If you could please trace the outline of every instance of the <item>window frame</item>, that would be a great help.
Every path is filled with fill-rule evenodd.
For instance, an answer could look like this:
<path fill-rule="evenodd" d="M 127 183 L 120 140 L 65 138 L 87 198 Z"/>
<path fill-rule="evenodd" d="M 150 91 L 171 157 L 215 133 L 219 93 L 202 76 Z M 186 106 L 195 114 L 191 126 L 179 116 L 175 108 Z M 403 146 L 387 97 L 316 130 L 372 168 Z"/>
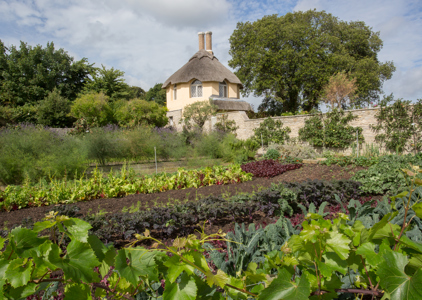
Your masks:
<path fill-rule="evenodd" d="M 199 98 L 203 97 L 203 85 L 201 81 L 196 79 L 191 83 L 190 88 L 190 97 L 193 98 Z"/>
<path fill-rule="evenodd" d="M 223 81 L 224 82 L 219 82 L 219 97 L 224 98 L 228 98 L 228 86 L 227 82 Z M 221 93 L 221 88 L 223 88 L 223 96 Z"/>

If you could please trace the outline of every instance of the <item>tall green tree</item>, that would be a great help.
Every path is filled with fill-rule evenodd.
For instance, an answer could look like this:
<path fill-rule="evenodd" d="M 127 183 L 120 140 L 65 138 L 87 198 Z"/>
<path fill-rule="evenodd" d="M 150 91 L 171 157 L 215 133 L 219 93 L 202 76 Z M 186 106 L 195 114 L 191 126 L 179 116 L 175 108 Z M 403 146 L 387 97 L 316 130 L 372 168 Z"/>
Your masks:
<path fill-rule="evenodd" d="M 76 61 L 62 48 L 57 50 L 52 42 L 47 44 L 45 48 L 40 45 L 33 47 L 21 42 L 19 49 L 12 45 L 7 49 L 0 40 L 0 103 L 4 105 L 19 106 L 26 104 L 34 104 L 46 98 L 49 94 L 55 88 L 59 91 L 60 95 L 70 100 L 74 100 L 81 91 L 88 78 L 89 74 L 94 70 L 92 64 L 89 64 L 86 58 Z"/>
<path fill-rule="evenodd" d="M 125 72 L 113 68 L 107 69 L 103 64 L 102 67 L 96 69 L 92 76 L 92 80 L 89 81 L 85 86 L 85 91 L 97 93 L 102 93 L 109 97 L 111 101 L 115 101 L 120 99 L 124 99 L 129 100 L 133 93 L 130 86 L 126 83 L 123 77 Z"/>
<path fill-rule="evenodd" d="M 328 82 L 330 76 L 342 71 L 348 72 L 351 78 L 356 78 L 357 94 L 358 101 L 364 103 L 378 98 L 384 81 L 391 78 L 395 68 L 392 62 L 379 62 L 377 55 L 382 47 L 382 42 L 379 36 L 379 32 L 374 32 L 363 22 L 345 22 L 323 11 L 310 10 L 305 12 L 288 13 L 284 16 L 270 15 L 254 22 L 240 22 L 230 38 L 230 53 L 232 57 L 228 65 L 236 70 L 236 74 L 243 83 L 244 87 L 242 93 L 247 96 L 252 92 L 255 96 L 270 95 L 283 103 L 283 111 L 297 111 L 300 107 L 304 110 L 309 111 L 318 106 L 323 88 Z"/>
<path fill-rule="evenodd" d="M 153 87 L 149 89 L 145 96 L 145 100 L 149 101 L 153 101 L 162 106 L 165 106 L 166 104 L 166 92 L 163 88 L 162 90 L 162 83 L 157 83 Z"/>
<path fill-rule="evenodd" d="M 130 92 L 131 94 L 130 99 L 136 99 L 134 98 L 141 99 L 145 99 L 146 92 L 145 91 L 145 90 L 140 87 L 136 86 L 131 86 L 130 88 Z"/>

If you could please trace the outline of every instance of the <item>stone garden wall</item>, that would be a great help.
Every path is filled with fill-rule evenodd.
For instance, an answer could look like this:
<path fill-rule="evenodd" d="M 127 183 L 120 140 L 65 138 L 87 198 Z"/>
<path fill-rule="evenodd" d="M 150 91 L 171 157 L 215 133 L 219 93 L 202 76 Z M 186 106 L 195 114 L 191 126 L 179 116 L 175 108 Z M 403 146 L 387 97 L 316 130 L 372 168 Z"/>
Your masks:
<path fill-rule="evenodd" d="M 376 120 L 375 115 L 379 108 L 370 108 L 366 109 L 351 110 L 352 114 L 358 117 L 357 119 L 349 123 L 351 126 L 358 127 L 362 127 L 366 145 L 375 144 L 375 134 L 370 127 L 371 124 L 376 125 Z M 254 135 L 253 129 L 257 128 L 264 119 L 249 119 L 245 112 L 227 112 L 228 119 L 234 120 L 239 128 L 236 133 L 238 138 L 242 139 L 246 139 Z M 272 117 L 276 120 L 280 120 L 283 124 L 283 126 L 287 126 L 291 128 L 290 138 L 294 138 L 298 137 L 298 133 L 300 128 L 304 127 L 304 123 L 307 118 L 309 118 L 309 115 L 298 115 L 296 116 L 288 116 Z M 352 153 L 352 149 L 346 149 L 343 153 L 348 154 Z"/>
<path fill-rule="evenodd" d="M 375 134 L 370 127 L 371 124 L 376 124 L 376 120 L 375 115 L 379 108 L 368 108 L 366 109 L 350 110 L 352 114 L 358 117 L 357 119 L 349 123 L 351 126 L 358 127 L 362 127 L 365 140 L 365 144 L 369 145 L 371 144 L 375 144 Z M 236 111 L 234 112 L 226 112 L 229 120 L 234 120 L 239 128 L 236 133 L 238 138 L 242 139 L 246 139 L 254 135 L 253 129 L 257 128 L 264 119 L 249 119 L 245 112 L 241 111 Z M 283 124 L 283 126 L 287 126 L 291 128 L 290 138 L 294 138 L 298 137 L 298 133 L 300 128 L 304 127 L 304 123 L 307 118 L 309 118 L 309 115 L 298 115 L 296 116 L 286 116 L 272 117 L 276 120 L 280 120 Z M 181 109 L 180 111 L 167 112 L 168 117 L 173 117 L 173 125 L 180 131 L 182 126 L 178 123 L 181 117 Z M 210 131 L 217 120 L 218 115 L 205 124 L 204 129 L 206 131 Z M 344 154 L 351 154 L 351 149 L 345 149 Z"/>

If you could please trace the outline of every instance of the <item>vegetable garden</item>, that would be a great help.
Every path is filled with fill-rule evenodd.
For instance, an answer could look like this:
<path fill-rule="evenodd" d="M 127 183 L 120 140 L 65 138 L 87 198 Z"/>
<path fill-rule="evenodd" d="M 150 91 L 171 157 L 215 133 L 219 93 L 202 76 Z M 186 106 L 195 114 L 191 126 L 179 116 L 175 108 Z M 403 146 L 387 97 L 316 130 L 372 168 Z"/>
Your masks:
<path fill-rule="evenodd" d="M 295 160 L 262 160 L 245 164 L 153 176 L 148 178 L 137 178 L 127 169 L 116 175 L 95 174 L 91 179 L 67 182 L 58 180 L 38 185 L 11 186 L 0 194 L 4 212 L 0 212 L 3 223 L 0 260 L 0 292 L 5 299 L 201 299 L 354 299 L 420 299 L 422 247 L 422 175 L 422 154 L 414 155 L 389 155 L 351 161 L 354 165 L 342 166 L 342 160 L 331 158 L 322 165 L 303 165 Z M 127 206 L 111 211 L 99 206 L 102 202 L 116 204 L 121 201 Z M 28 208 L 29 202 L 16 208 L 18 199 L 43 199 Z M 14 214 L 21 216 L 19 222 L 3 222 Z M 23 220 L 26 211 L 38 211 L 32 218 Z"/>

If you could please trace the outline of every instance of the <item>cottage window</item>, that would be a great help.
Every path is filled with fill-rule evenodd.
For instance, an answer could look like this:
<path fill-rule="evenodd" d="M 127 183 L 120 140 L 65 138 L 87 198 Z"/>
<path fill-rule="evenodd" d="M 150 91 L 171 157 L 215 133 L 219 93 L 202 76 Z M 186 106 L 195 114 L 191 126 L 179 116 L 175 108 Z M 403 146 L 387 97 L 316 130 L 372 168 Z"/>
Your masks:
<path fill-rule="evenodd" d="M 195 80 L 191 85 L 191 96 L 192 98 L 197 97 L 202 97 L 202 82 L 198 80 Z"/>
<path fill-rule="evenodd" d="M 226 82 L 220 82 L 219 85 L 219 97 L 222 97 L 227 98 L 227 86 Z"/>
<path fill-rule="evenodd" d="M 173 100 L 177 100 L 177 84 L 174 84 L 173 91 Z"/>

